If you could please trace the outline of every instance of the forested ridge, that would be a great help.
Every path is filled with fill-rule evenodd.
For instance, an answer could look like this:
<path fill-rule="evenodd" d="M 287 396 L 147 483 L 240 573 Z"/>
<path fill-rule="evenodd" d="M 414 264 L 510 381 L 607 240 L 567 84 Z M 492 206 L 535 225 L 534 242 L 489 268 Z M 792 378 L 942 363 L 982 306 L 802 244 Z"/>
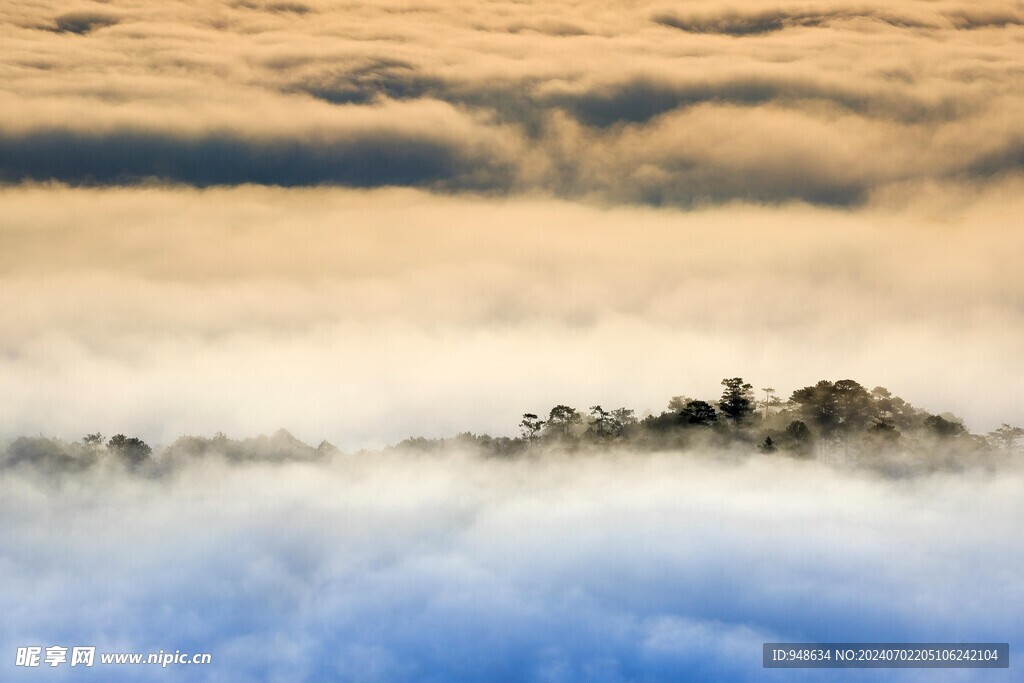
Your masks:
<path fill-rule="evenodd" d="M 465 432 L 446 438 L 411 437 L 387 449 L 422 453 L 465 448 L 490 457 L 526 457 L 552 451 L 583 453 L 619 448 L 635 451 L 726 452 L 742 455 L 769 455 L 808 459 L 844 460 L 868 464 L 891 463 L 900 458 L 940 469 L 993 462 L 1020 454 L 1024 444 L 1024 428 L 1006 423 L 986 434 L 971 433 L 960 418 L 950 413 L 934 414 L 912 405 L 882 386 L 869 390 L 854 380 L 825 380 L 797 389 L 785 400 L 771 387 L 756 388 L 740 377 L 722 379 L 722 395 L 708 400 L 679 395 L 671 398 L 664 412 L 638 417 L 632 408 L 594 405 L 584 410 L 560 403 L 545 413 L 523 413 L 516 436 L 495 436 Z M 94 432 L 75 442 L 41 436 L 16 438 L 2 445 L 0 468 L 32 467 L 55 472 L 82 471 L 98 465 L 116 465 L 140 473 L 166 470 L 178 463 L 204 457 L 219 457 L 231 462 L 315 461 L 341 452 L 326 440 L 312 448 L 282 429 L 269 436 L 233 440 L 221 432 L 212 437 L 183 436 L 167 447 L 154 449 L 139 437 L 117 434 L 109 438 Z"/>

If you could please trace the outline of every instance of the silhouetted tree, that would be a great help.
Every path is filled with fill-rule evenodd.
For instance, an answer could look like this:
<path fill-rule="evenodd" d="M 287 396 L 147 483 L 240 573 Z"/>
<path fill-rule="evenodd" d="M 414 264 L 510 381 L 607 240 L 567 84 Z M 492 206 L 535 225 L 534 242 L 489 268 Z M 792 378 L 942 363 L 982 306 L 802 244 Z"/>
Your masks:
<path fill-rule="evenodd" d="M 877 418 L 894 426 L 899 429 L 912 429 L 919 421 L 919 411 L 903 399 L 891 393 L 888 389 L 879 386 L 871 390 L 874 414 Z"/>
<path fill-rule="evenodd" d="M 610 412 L 606 411 L 599 405 L 595 405 L 590 408 L 590 418 L 588 432 L 598 439 L 609 439 L 615 437 L 615 431 L 612 416 Z"/>
<path fill-rule="evenodd" d="M 767 419 L 769 414 L 769 410 L 770 406 L 774 404 L 773 400 L 775 393 L 775 389 L 771 387 L 765 387 L 760 390 L 765 392 L 764 411 L 763 419 Z"/>
<path fill-rule="evenodd" d="M 546 423 L 535 414 L 529 413 L 525 413 L 519 425 L 522 437 L 526 441 L 532 442 L 536 440 L 540 432 Z"/>
<path fill-rule="evenodd" d="M 682 424 L 682 419 L 680 413 L 667 411 L 657 415 L 649 415 L 643 418 L 640 422 L 641 427 L 646 431 L 662 433 L 670 431 L 678 427 Z"/>
<path fill-rule="evenodd" d="M 821 380 L 814 385 L 795 390 L 790 399 L 798 406 L 798 410 L 805 420 L 816 427 L 826 436 L 830 436 L 838 424 L 838 409 L 836 405 L 832 382 L 827 380 Z"/>
<path fill-rule="evenodd" d="M 668 411 L 675 413 L 679 413 L 684 409 L 686 405 L 690 403 L 693 400 L 683 395 L 674 396 L 669 400 L 668 407 Z"/>
<path fill-rule="evenodd" d="M 963 434 L 967 431 L 962 424 L 956 421 L 950 420 L 938 415 L 931 415 L 924 419 L 925 427 L 940 439 L 953 439 Z"/>
<path fill-rule="evenodd" d="M 83 469 L 88 463 L 75 457 L 69 450 L 66 444 L 55 439 L 39 436 L 37 437 L 19 437 L 5 447 L 0 450 L 0 462 L 5 467 L 24 465 L 32 466 L 55 473 L 60 472 L 68 472 Z"/>
<path fill-rule="evenodd" d="M 835 382 L 822 380 L 812 386 L 804 387 L 793 392 L 791 400 L 798 405 L 801 416 L 818 430 L 824 438 L 838 438 L 863 430 L 871 420 L 874 414 L 871 396 L 860 384 L 852 380 L 842 380 Z"/>
<path fill-rule="evenodd" d="M 575 409 L 565 405 L 558 405 L 551 409 L 547 422 L 547 428 L 551 434 L 560 439 L 568 439 L 572 434 L 573 427 L 582 423 L 582 417 Z"/>
<path fill-rule="evenodd" d="M 839 431 L 846 435 L 853 434 L 863 430 L 871 423 L 874 414 L 871 396 L 863 386 L 853 380 L 845 379 L 835 382 L 833 389 L 835 394 L 839 415 Z"/>
<path fill-rule="evenodd" d="M 717 421 L 717 414 L 714 408 L 708 402 L 697 400 L 691 400 L 685 405 L 680 414 L 683 423 L 690 425 L 713 426 Z"/>
<path fill-rule="evenodd" d="M 866 431 L 869 439 L 880 445 L 892 445 L 899 441 L 901 434 L 895 426 L 881 419 Z"/>
<path fill-rule="evenodd" d="M 619 439 L 625 435 L 626 430 L 636 424 L 636 420 L 633 410 L 621 408 L 610 411 L 605 410 L 600 406 L 591 406 L 588 434 L 600 440 Z"/>
<path fill-rule="evenodd" d="M 813 435 L 805 423 L 800 420 L 794 420 L 787 427 L 783 436 L 783 447 L 788 451 L 800 456 L 809 456 L 813 448 Z"/>
<path fill-rule="evenodd" d="M 1002 423 L 1001 427 L 993 431 L 988 434 L 989 438 L 999 447 L 1008 450 L 1014 450 L 1019 440 L 1024 439 L 1024 428 L 1016 426 L 1012 426 L 1006 423 Z"/>
<path fill-rule="evenodd" d="M 772 438 L 769 435 L 759 446 L 759 450 L 763 453 L 768 454 L 776 452 L 776 447 Z"/>
<path fill-rule="evenodd" d="M 82 439 L 82 443 L 90 447 L 97 447 L 103 445 L 103 435 L 98 432 L 96 433 L 88 434 Z"/>
<path fill-rule="evenodd" d="M 721 383 L 725 388 L 718 404 L 720 410 L 725 417 L 737 425 L 745 423 L 754 410 L 753 389 L 751 384 L 743 382 L 741 377 L 723 379 Z"/>
<path fill-rule="evenodd" d="M 634 410 L 622 407 L 612 411 L 612 415 L 617 424 L 621 426 L 622 434 L 637 424 L 637 420 Z"/>
<path fill-rule="evenodd" d="M 117 434 L 108 441 L 107 446 L 108 450 L 122 458 L 126 464 L 133 467 L 141 465 L 149 459 L 151 454 L 152 450 L 145 442 L 136 437 L 127 437 L 122 434 Z"/>

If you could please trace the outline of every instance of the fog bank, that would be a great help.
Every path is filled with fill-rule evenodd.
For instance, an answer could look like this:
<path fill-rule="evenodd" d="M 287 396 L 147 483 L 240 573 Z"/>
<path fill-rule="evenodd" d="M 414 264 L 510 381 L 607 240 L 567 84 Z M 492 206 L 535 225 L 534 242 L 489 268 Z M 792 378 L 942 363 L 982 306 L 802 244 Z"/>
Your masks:
<path fill-rule="evenodd" d="M 196 459 L 168 480 L 95 473 L 53 482 L 10 472 L 0 479 L 0 575 L 1 647 L 8 653 L 25 644 L 96 644 L 102 652 L 175 650 L 213 653 L 213 665 L 169 670 L 124 667 L 26 672 L 26 680 L 397 681 L 428 678 L 439 681 L 815 680 L 814 673 L 762 671 L 759 645 L 765 641 L 1010 641 L 1012 650 L 1024 644 L 1018 609 L 1024 598 L 1020 567 L 1024 554 L 1018 527 L 1024 508 L 1024 477 L 1019 467 L 897 480 L 773 456 L 734 461 L 709 456 L 629 453 L 516 460 L 485 460 L 459 453 L 429 456 L 397 451 L 333 457 L 325 462 L 229 465 L 215 458 Z M 1010 680 L 1010 670 L 949 672 L 942 680 Z M 920 671 L 871 671 L 871 680 L 921 681 Z M 834 671 L 836 680 L 866 680 L 865 672 Z"/>
<path fill-rule="evenodd" d="M 722 377 L 742 376 L 759 387 L 774 386 L 781 395 L 822 378 L 855 378 L 870 388 L 880 384 L 933 413 L 950 409 L 976 433 L 1023 422 L 1024 364 L 1017 347 L 1024 336 L 1024 289 L 1016 267 L 1023 258 L 1021 183 L 1008 181 L 994 189 L 912 185 L 856 211 L 732 204 L 695 211 L 617 207 L 536 199 L 448 198 L 414 191 L 113 189 L 9 188 L 0 192 L 0 390 L 13 397 L 0 418 L 0 436 L 41 433 L 76 440 L 89 432 L 137 434 L 151 443 L 167 443 L 184 433 L 250 436 L 284 427 L 310 443 L 326 438 L 342 448 L 385 445 L 412 435 L 447 436 L 463 430 L 514 435 L 520 415 L 557 405 L 621 405 L 658 414 L 672 395 L 717 397 Z"/>

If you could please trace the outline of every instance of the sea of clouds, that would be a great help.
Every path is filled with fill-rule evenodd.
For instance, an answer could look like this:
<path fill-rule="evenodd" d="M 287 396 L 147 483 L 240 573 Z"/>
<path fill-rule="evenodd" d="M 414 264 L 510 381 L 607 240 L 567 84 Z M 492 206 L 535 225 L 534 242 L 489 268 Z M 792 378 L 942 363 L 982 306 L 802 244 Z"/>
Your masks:
<path fill-rule="evenodd" d="M 1022 7 L 1012 0 L 956 1 L 687 2 L 438 2 L 427 5 L 381 0 L 350 2 L 248 0 L 214 4 L 192 1 L 117 0 L 106 2 L 43 0 L 0 7 L 5 42 L 0 61 L 0 181 L 55 180 L 84 184 L 135 183 L 154 179 L 200 186 L 241 184 L 378 186 L 397 185 L 504 195 L 536 190 L 574 198 L 596 196 L 612 202 L 683 205 L 734 200 L 777 202 L 795 199 L 831 205 L 857 205 L 881 187 L 924 181 L 989 181 L 1020 170 L 1022 159 Z"/>
<path fill-rule="evenodd" d="M 251 187 L 213 189 L 20 187 L 0 189 L 0 391 L 13 398 L 0 413 L 0 438 L 41 433 L 74 441 L 91 432 L 136 434 L 155 446 L 186 434 L 249 436 L 285 427 L 309 443 L 325 438 L 342 448 L 379 447 L 412 436 L 450 436 L 463 430 L 513 435 L 523 412 L 545 413 L 556 404 L 622 406 L 659 414 L 676 394 L 715 400 L 723 377 L 742 376 L 759 387 L 773 386 L 781 397 L 820 379 L 853 379 L 870 388 L 881 385 L 933 414 L 952 410 L 976 433 L 1024 421 L 1024 358 L 1018 351 L 1024 328 L 1023 234 L 1019 229 L 1024 183 L 1008 180 L 992 187 L 917 186 L 854 211 L 798 205 L 772 206 L 735 204 L 698 210 L 598 205 L 543 198 L 450 197 L 410 190 L 287 189 Z"/>
<path fill-rule="evenodd" d="M 214 456 L 182 461 L 163 475 L 141 476 L 104 468 L 53 478 L 28 469 L 8 470 L 0 480 L 0 643 L 9 675 L 17 646 L 95 645 L 99 652 L 211 652 L 211 666 L 18 669 L 17 680 L 168 681 L 717 681 L 819 680 L 820 673 L 761 669 L 761 643 L 769 641 L 1011 642 L 1011 652 L 1024 643 L 1019 607 L 1024 599 L 1022 519 L 1024 474 L 1019 466 L 893 479 L 856 470 L 782 458 L 612 452 L 496 460 L 458 452 L 426 454 L 395 450 L 336 455 L 321 462 L 228 463 Z M 1010 681 L 1010 671 L 832 671 L 829 678 L 847 681 Z"/>
<path fill-rule="evenodd" d="M 742 376 L 781 395 L 825 377 L 884 386 L 930 412 L 954 411 L 976 432 L 1024 420 L 1022 169 L 1024 157 L 1024 8 L 1012 1 L 701 3 L 623 2 L 326 2 L 307 0 L 39 2 L 0 4 L 0 442 L 39 432 L 68 439 L 122 432 L 165 444 L 183 433 L 251 435 L 285 426 L 312 443 L 326 437 L 346 450 L 462 431 L 510 434 L 522 413 L 562 403 L 660 411 L 673 394 L 714 399 L 722 377 Z M 0 472 L 0 678 L 100 681 L 819 681 L 820 675 L 761 670 L 761 643 L 770 640 L 1007 641 L 1021 647 L 1023 477 L 1019 465 L 895 479 L 806 461 L 628 453 L 499 461 L 455 453 L 429 455 L 392 452 L 337 455 L 324 462 L 236 463 L 201 458 L 154 477 L 103 469 L 49 478 L 21 468 Z M 104 652 L 210 651 L 210 667 L 12 670 L 17 646 L 94 645 Z M 1009 681 L 1014 671 L 828 672 L 839 681 Z"/>
<path fill-rule="evenodd" d="M 0 438 L 41 432 L 75 440 L 88 431 L 131 432 L 164 444 L 183 433 L 252 435 L 285 426 L 301 437 L 356 448 L 469 429 L 507 435 L 525 411 L 543 412 L 556 403 L 622 405 L 658 413 L 673 394 L 714 398 L 721 378 L 739 375 L 782 394 L 825 377 L 885 386 L 932 412 L 952 410 L 978 432 L 1023 420 L 1021 233 L 1024 9 L 1013 1 L 700 3 L 624 2 L 391 2 L 127 0 L 65 2 L 44 0 L 0 6 L 0 346 L 0 392 L 15 398 L 0 416 Z"/>

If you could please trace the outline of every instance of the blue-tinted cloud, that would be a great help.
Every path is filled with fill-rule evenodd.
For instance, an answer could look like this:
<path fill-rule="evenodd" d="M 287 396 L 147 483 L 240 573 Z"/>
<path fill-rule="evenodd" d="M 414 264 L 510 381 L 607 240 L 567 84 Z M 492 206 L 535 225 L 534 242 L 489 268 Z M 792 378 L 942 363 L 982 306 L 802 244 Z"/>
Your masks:
<path fill-rule="evenodd" d="M 24 680 L 322 681 L 534 681 L 815 680 L 813 673 L 763 671 L 759 645 L 768 640 L 897 641 L 1009 641 L 1013 650 L 1024 642 L 1018 614 L 1024 590 L 1018 569 L 1024 553 L 1014 526 L 1022 513 L 1019 469 L 891 481 L 852 471 L 771 458 L 743 463 L 720 462 L 706 455 L 617 455 L 511 462 L 479 461 L 453 455 L 365 454 L 321 464 L 225 465 L 209 455 L 168 479 L 140 480 L 109 472 L 76 475 L 58 483 L 10 473 L 2 482 L 0 542 L 5 676 L 23 676 L 10 665 L 17 645 L 94 644 L 102 651 L 210 651 L 214 665 L 166 670 L 143 667 L 28 672 Z M 831 672 L 835 680 L 920 680 L 919 673 L 907 672 Z M 961 672 L 948 680 L 1010 681 L 1011 671 Z"/>

